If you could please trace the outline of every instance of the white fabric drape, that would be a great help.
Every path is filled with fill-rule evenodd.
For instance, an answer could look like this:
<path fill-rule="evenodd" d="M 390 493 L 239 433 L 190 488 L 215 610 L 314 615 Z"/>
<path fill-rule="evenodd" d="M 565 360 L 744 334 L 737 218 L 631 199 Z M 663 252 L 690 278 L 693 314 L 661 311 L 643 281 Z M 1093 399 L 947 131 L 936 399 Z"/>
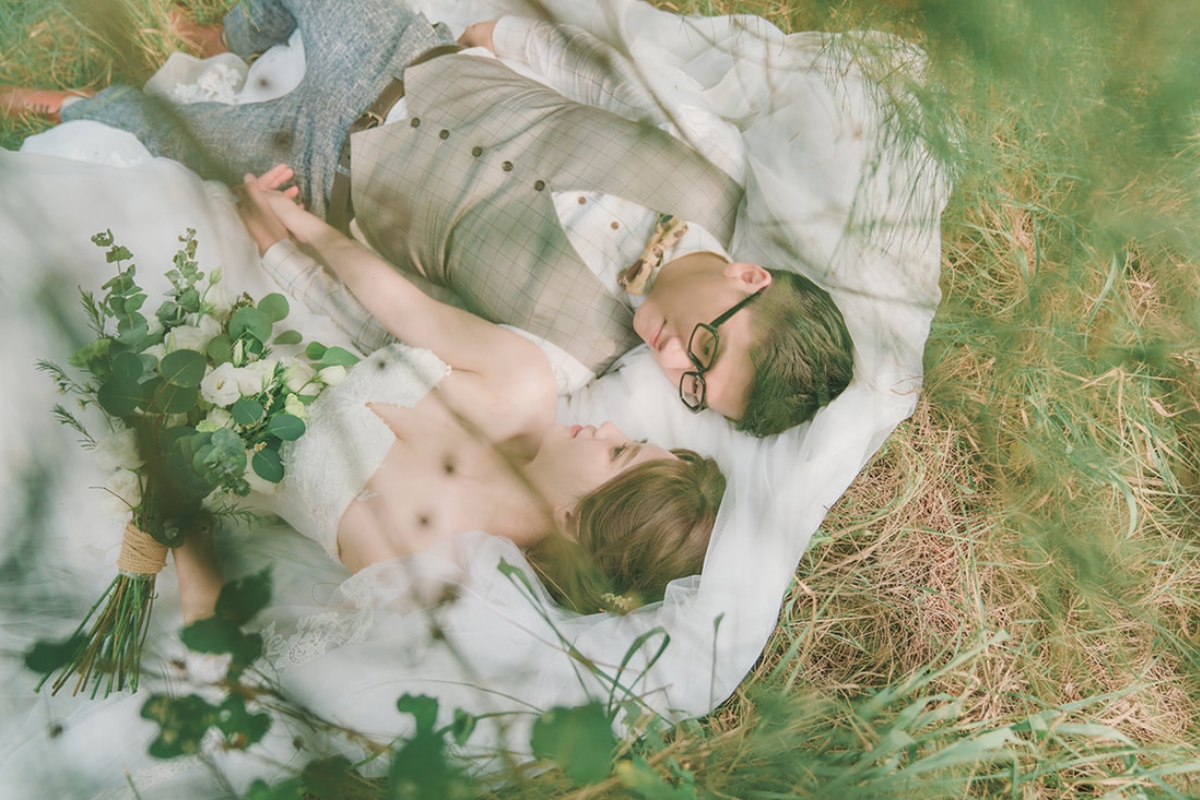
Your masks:
<path fill-rule="evenodd" d="M 455 28 L 511 10 L 579 23 L 631 56 L 685 139 L 695 131 L 712 159 L 742 172 L 748 195 L 731 252 L 736 259 L 801 270 L 832 290 L 856 342 L 856 376 L 849 389 L 808 425 L 766 441 L 744 437 L 717 416 L 688 414 L 644 347 L 629 353 L 619 370 L 560 403 L 560 418 L 584 423 L 613 419 L 631 436 L 714 454 L 731 480 L 702 576 L 674 583 L 662 603 L 621 616 L 566 614 L 497 569 L 501 562 L 523 567 L 522 553 L 506 540 L 467 533 L 432 551 L 374 566 L 351 578 L 305 540 L 282 528 L 232 533 L 223 544 L 232 575 L 272 562 L 277 582 L 276 602 L 262 618 L 285 691 L 321 715 L 390 740 L 409 723 L 393 704 L 403 692 L 436 695 L 447 718 L 456 706 L 472 713 L 512 712 L 481 723 L 466 751 L 485 754 L 501 744 L 525 753 L 533 712 L 629 692 L 670 717 L 702 716 L 729 695 L 750 669 L 770 634 L 794 568 L 823 517 L 891 430 L 913 410 L 920 385 L 923 347 L 939 296 L 939 215 L 949 193 L 945 177 L 918 142 L 893 123 L 894 109 L 860 64 L 899 64 L 918 75 L 919 54 L 883 36 L 785 35 L 756 17 L 681 18 L 631 0 L 589 4 L 558 0 L 523 7 L 471 1 L 427 4 L 426 14 Z M 173 162 L 150 158 L 131 137 L 88 123 L 73 123 L 31 140 L 22 154 L 0 153 L 0 346 L 3 540 L 4 695 L 0 695 L 0 783 L 25 796 L 93 797 L 106 788 L 123 797 L 127 769 L 143 796 L 216 796 L 269 769 L 255 758 L 222 754 L 215 773 L 195 760 L 156 766 L 144 754 L 154 728 L 136 715 L 146 694 L 98 702 L 31 694 L 34 678 L 19 666 L 19 653 L 36 638 L 65 637 L 110 575 L 122 522 L 100 512 L 103 476 L 49 413 L 57 398 L 49 379 L 33 369 L 37 357 L 64 362 L 82 330 L 75 285 L 95 290 L 113 273 L 88 237 L 107 228 L 132 252 L 154 308 L 179 234 L 197 228 L 202 268 L 222 267 L 230 291 L 273 292 L 223 186 L 204 182 Z M 147 687 L 187 689 L 169 658 L 180 654 L 174 580 L 169 567 L 161 581 Z M 294 307 L 290 325 L 328 344 L 345 342 L 333 326 Z M 567 654 L 568 644 L 611 678 L 642 636 L 617 689 Z M 278 723 L 270 745 L 277 761 L 301 758 L 290 750 L 291 731 Z"/>

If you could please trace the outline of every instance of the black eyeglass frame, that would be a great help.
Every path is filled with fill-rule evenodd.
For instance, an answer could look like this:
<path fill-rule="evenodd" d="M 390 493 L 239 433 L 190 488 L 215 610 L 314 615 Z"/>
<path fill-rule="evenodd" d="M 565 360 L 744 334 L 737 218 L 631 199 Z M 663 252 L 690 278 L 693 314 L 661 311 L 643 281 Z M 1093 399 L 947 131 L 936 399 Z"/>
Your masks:
<path fill-rule="evenodd" d="M 707 408 L 706 401 L 707 385 L 703 375 L 710 370 L 715 362 L 719 347 L 720 340 L 718 328 L 744 307 L 763 293 L 769 287 L 764 287 L 745 297 L 709 323 L 697 323 L 689 337 L 687 349 L 687 355 L 696 369 L 683 373 L 679 385 L 679 394 L 681 402 L 693 413 L 699 413 Z M 712 355 L 707 365 L 692 351 L 696 334 L 702 329 L 706 330 L 713 338 Z M 684 386 L 690 375 L 699 387 L 697 393 L 698 401 L 694 406 L 685 395 Z"/>

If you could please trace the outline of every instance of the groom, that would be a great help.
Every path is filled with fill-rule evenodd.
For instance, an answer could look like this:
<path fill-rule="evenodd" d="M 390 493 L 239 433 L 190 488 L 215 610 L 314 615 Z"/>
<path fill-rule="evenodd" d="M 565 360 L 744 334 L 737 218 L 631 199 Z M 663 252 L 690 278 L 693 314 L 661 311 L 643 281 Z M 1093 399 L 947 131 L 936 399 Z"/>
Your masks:
<path fill-rule="evenodd" d="M 470 27 L 462 41 L 519 60 L 552 50 L 554 91 L 483 55 L 459 51 L 446 30 L 385 0 L 250 0 L 225 16 L 225 42 L 243 57 L 285 40 L 298 25 L 305 41 L 306 72 L 301 86 L 277 100 L 235 107 L 211 103 L 166 108 L 133 89 L 114 87 L 62 109 L 62 119 L 94 119 L 136 133 L 152 152 L 180 160 L 201 174 L 236 182 L 246 171 L 261 173 L 279 161 L 295 165 L 300 192 L 312 211 L 343 223 L 352 215 L 367 241 L 393 264 L 455 291 L 477 314 L 528 330 L 562 348 L 596 373 L 642 339 L 690 409 L 714 408 L 753 435 L 771 435 L 806 421 L 846 386 L 852 373 L 851 343 L 840 314 L 825 291 L 795 273 L 731 261 L 726 253 L 741 198 L 741 187 L 701 155 L 657 127 L 656 107 L 621 57 L 581 31 L 508 18 Z"/>

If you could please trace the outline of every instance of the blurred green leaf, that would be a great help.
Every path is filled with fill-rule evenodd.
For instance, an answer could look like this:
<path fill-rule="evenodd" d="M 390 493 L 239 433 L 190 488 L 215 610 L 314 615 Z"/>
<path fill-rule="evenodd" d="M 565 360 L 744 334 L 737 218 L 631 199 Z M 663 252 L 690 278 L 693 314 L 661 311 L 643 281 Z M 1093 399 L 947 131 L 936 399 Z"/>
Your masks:
<path fill-rule="evenodd" d="M 222 588 L 215 606 L 216 616 L 235 625 L 243 625 L 269 603 L 273 586 L 273 581 L 270 566 L 255 574 L 227 582 Z"/>
<path fill-rule="evenodd" d="M 572 708 L 557 707 L 542 715 L 534 724 L 530 744 L 536 758 L 552 760 L 557 763 L 568 777 L 581 784 L 596 783 L 609 776 L 611 769 L 611 759 L 615 741 L 608 717 L 600 703 L 592 703 Z"/>
<path fill-rule="evenodd" d="M 275 338 L 273 343 L 277 345 L 298 345 L 303 339 L 302 335 L 297 331 L 291 329 L 280 334 Z"/>

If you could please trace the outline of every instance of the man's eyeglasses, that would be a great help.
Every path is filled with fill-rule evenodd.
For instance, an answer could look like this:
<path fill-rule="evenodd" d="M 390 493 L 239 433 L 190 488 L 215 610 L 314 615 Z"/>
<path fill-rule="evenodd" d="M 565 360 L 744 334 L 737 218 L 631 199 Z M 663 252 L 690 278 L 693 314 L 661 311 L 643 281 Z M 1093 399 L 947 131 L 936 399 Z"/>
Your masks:
<path fill-rule="evenodd" d="M 698 413 L 706 408 L 706 385 L 704 374 L 711 369 L 719 348 L 719 337 L 718 328 L 765 291 L 767 286 L 747 296 L 709 323 L 700 323 L 695 326 L 689 339 L 687 354 L 695 369 L 684 373 L 681 378 L 679 386 L 680 398 L 686 407 L 694 413 Z"/>

